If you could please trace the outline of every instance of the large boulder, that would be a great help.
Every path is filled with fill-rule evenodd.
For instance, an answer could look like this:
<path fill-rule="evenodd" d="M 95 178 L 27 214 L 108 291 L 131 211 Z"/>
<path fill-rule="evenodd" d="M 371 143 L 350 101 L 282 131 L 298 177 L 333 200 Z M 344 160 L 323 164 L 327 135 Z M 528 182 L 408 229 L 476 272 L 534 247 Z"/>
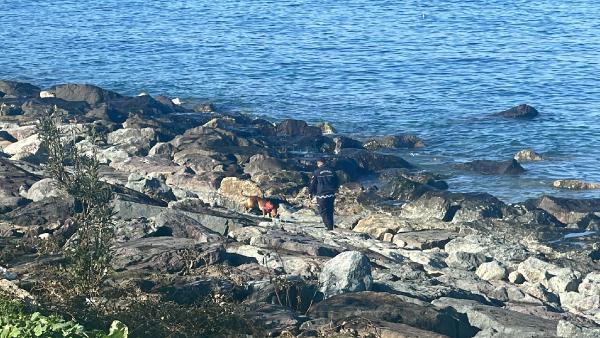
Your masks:
<path fill-rule="evenodd" d="M 182 211 L 166 209 L 154 218 L 155 229 L 155 235 L 171 236 L 181 238 L 189 238 L 197 240 L 201 242 L 214 242 L 221 241 L 222 237 L 216 232 L 206 227 L 195 219 L 188 216 Z"/>
<path fill-rule="evenodd" d="M 27 192 L 25 197 L 35 202 L 40 201 L 46 198 L 53 197 L 67 197 L 67 193 L 59 187 L 58 181 L 50 178 L 45 178 L 37 182 L 32 185 Z"/>
<path fill-rule="evenodd" d="M 326 298 L 342 293 L 364 291 L 370 291 L 373 283 L 371 272 L 371 266 L 368 258 L 363 253 L 356 251 L 346 251 L 329 260 L 323 267 L 323 269 L 319 277 L 319 281 L 321 285 L 321 291 Z"/>
<path fill-rule="evenodd" d="M 276 129 L 277 135 L 282 136 L 292 137 L 305 136 L 320 136 L 322 133 L 321 128 L 313 126 L 309 126 L 305 121 L 292 119 L 287 119 L 277 124 Z"/>
<path fill-rule="evenodd" d="M 359 178 L 359 176 L 382 170 L 393 168 L 405 168 L 409 169 L 415 167 L 405 160 L 398 156 L 377 153 L 362 149 L 344 148 L 331 160 L 331 165 L 334 170 L 343 172 L 351 179 Z"/>
<path fill-rule="evenodd" d="M 165 184 L 165 180 L 161 177 L 143 176 L 135 173 L 131 173 L 128 178 L 128 181 L 126 185 L 127 188 L 141 192 L 151 197 L 166 201 L 172 201 L 176 199 L 174 194 L 172 190 L 169 186 Z"/>
<path fill-rule="evenodd" d="M 521 104 L 510 109 L 493 114 L 495 116 L 510 118 L 533 118 L 540 114 L 535 108 L 526 104 Z"/>
<path fill-rule="evenodd" d="M 327 318 L 334 321 L 359 317 L 377 321 L 381 320 L 389 322 L 405 324 L 425 330 L 437 332 L 452 337 L 472 337 L 477 331 L 468 324 L 464 317 L 447 310 L 439 310 L 429 304 L 408 297 L 404 297 L 382 292 L 370 292 L 366 291 L 336 295 L 313 306 L 309 312 L 310 317 Z"/>
<path fill-rule="evenodd" d="M 451 308 L 460 313 L 466 314 L 469 323 L 481 330 L 491 332 L 493 337 L 511 337 L 520 338 L 543 337 L 556 337 L 556 326 L 559 321 L 551 320 L 506 309 L 482 304 L 472 300 L 448 298 L 444 297 L 432 302 L 437 307 L 443 309 Z"/>
<path fill-rule="evenodd" d="M 494 261 L 483 263 L 477 268 L 476 273 L 481 279 L 489 281 L 492 280 L 503 280 L 507 275 L 507 269 L 502 265 L 498 262 L 494 260 Z"/>
<path fill-rule="evenodd" d="M 28 203 L 21 195 L 23 192 L 40 179 L 40 177 L 14 165 L 11 161 L 0 157 L 0 213 L 5 213 Z"/>
<path fill-rule="evenodd" d="M 595 271 L 589 273 L 582 281 L 578 288 L 579 293 L 591 296 L 596 295 L 600 295 L 600 272 Z"/>
<path fill-rule="evenodd" d="M 380 138 L 373 139 L 366 141 L 363 145 L 364 148 L 370 150 L 376 150 L 388 148 L 407 148 L 412 149 L 417 148 L 421 148 L 425 147 L 425 144 L 422 139 L 421 139 L 415 135 L 409 134 L 403 134 L 405 135 L 387 136 Z"/>
<path fill-rule="evenodd" d="M 21 105 L 21 109 L 24 115 L 32 117 L 32 122 L 38 117 L 46 114 L 50 111 L 56 110 L 57 113 L 69 116 L 76 115 L 82 115 L 89 110 L 89 105 L 85 102 L 74 101 L 74 102 L 62 100 L 63 99 L 48 97 L 50 98 L 33 98 L 26 101 Z"/>
<path fill-rule="evenodd" d="M 84 84 L 60 84 L 52 87 L 47 91 L 54 94 L 56 98 L 63 99 L 67 101 L 84 101 L 94 107 L 100 103 L 122 98 L 123 96 L 115 92 L 103 89 L 94 85 Z"/>
<path fill-rule="evenodd" d="M 557 219 L 564 224 L 575 223 L 579 222 L 591 213 L 600 212 L 600 199 L 582 199 L 562 198 L 550 196 L 543 196 L 537 199 L 529 200 L 526 203 L 529 207 L 542 209 Z"/>
<path fill-rule="evenodd" d="M 16 225 L 29 227 L 42 226 L 48 226 L 52 224 L 59 224 L 71 216 L 72 214 L 73 203 L 71 199 L 52 197 L 48 197 L 37 202 L 33 202 L 21 207 L 15 209 L 2 215 L 1 219 Z"/>
<path fill-rule="evenodd" d="M 485 219 L 498 219 L 502 218 L 505 212 L 506 205 L 495 197 L 486 193 L 453 193 L 445 191 L 430 191 L 425 193 L 417 199 L 402 206 L 402 216 L 413 219 L 436 219 L 445 221 L 462 222 L 467 222 Z"/>
<path fill-rule="evenodd" d="M 539 283 L 557 294 L 569 291 L 577 291 L 581 276 L 579 272 L 569 268 L 564 268 L 548 262 L 546 262 L 534 257 L 530 257 L 518 265 L 517 271 L 522 274 L 527 281 L 534 283 Z"/>
<path fill-rule="evenodd" d="M 20 97 L 39 97 L 40 88 L 35 86 L 28 83 L 24 83 L 20 82 L 5 80 L 0 80 L 0 92 L 4 92 L 5 96 Z"/>
<path fill-rule="evenodd" d="M 42 154 L 43 150 L 41 146 L 41 141 L 39 138 L 38 134 L 34 134 L 22 140 L 13 143 L 4 148 L 3 152 L 12 156 L 20 154 L 38 155 Z"/>
<path fill-rule="evenodd" d="M 600 337 L 600 327 L 596 326 L 580 326 L 573 323 L 565 320 L 560 320 L 557 326 L 557 337 L 572 338 L 576 337 L 579 338 L 595 338 Z"/>
<path fill-rule="evenodd" d="M 455 166 L 459 169 L 463 170 L 476 172 L 481 174 L 490 175 L 513 175 L 520 174 L 525 172 L 525 169 L 514 159 L 506 161 L 484 160 L 477 160 L 470 162 L 458 164 Z"/>
<path fill-rule="evenodd" d="M 153 273 L 178 273 L 187 269 L 191 269 L 205 265 L 209 265 L 221 262 L 225 259 L 226 253 L 221 243 L 208 243 L 186 238 L 160 237 L 153 237 L 134 240 L 120 244 L 115 248 L 114 257 L 112 263 L 113 267 L 118 271 L 126 270 Z"/>
<path fill-rule="evenodd" d="M 140 129 L 132 128 L 126 128 L 117 130 L 108 134 L 107 139 L 108 144 L 118 146 L 125 150 L 132 155 L 145 155 L 156 142 L 157 138 L 155 131 L 151 128 L 144 128 Z"/>

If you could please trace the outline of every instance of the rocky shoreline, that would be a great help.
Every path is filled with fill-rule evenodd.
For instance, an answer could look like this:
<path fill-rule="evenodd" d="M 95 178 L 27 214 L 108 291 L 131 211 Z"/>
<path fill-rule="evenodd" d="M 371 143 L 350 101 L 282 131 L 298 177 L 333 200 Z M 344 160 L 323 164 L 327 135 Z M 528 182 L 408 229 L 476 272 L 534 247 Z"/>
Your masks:
<path fill-rule="evenodd" d="M 129 97 L 91 85 L 58 85 L 44 90 L 29 84 L 0 80 L 0 240 L 28 237 L 69 239 L 64 224 L 73 202 L 44 175 L 45 155 L 35 126 L 41 115 L 54 107 L 65 116 L 62 128 L 71 134 L 81 152 L 98 156 L 103 180 L 113 185 L 116 235 L 113 283 L 152 284 L 145 292 L 166 294 L 177 302 L 189 302 L 213 293 L 227 294 L 250 309 L 245 315 L 265 328 L 270 336 L 477 337 L 600 337 L 600 232 L 600 199 L 571 199 L 545 196 L 509 205 L 487 193 L 455 193 L 437 174 L 425 172 L 400 157 L 380 151 L 385 149 L 425 147 L 427 142 L 413 135 L 396 135 L 364 141 L 333 133 L 330 125 L 312 126 L 303 121 L 290 119 L 276 123 L 242 114 L 216 112 L 209 103 L 187 108 L 162 95 Z M 336 230 L 328 233 L 320 223 L 306 189 L 315 158 L 326 156 L 343 183 L 336 201 Z M 3 289 L 26 288 L 35 280 L 41 257 L 13 257 L 0 271 Z M 248 194 L 281 199 L 280 218 L 272 219 L 244 212 L 243 203 Z M 463 164 L 464 169 L 490 174 L 516 174 L 522 170 L 517 161 L 497 162 L 481 160 Z M 530 118 L 538 114 L 531 106 L 519 106 L 499 116 Z M 293 288 L 295 294 L 282 302 L 276 281 Z M 376 184 L 363 184 L 364 178 L 376 179 Z M 160 274 L 169 284 L 152 279 Z"/>

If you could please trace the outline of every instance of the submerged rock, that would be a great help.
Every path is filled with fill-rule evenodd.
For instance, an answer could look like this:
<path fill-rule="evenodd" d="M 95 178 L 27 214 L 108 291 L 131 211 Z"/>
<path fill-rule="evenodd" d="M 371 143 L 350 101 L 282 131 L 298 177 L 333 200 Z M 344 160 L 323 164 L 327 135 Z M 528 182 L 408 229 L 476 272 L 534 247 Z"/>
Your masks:
<path fill-rule="evenodd" d="M 543 157 L 542 156 L 531 149 L 525 149 L 516 153 L 513 157 L 516 160 L 520 162 L 523 161 L 542 161 Z"/>
<path fill-rule="evenodd" d="M 540 114 L 535 108 L 526 104 L 521 104 L 504 111 L 493 114 L 495 116 L 510 118 L 533 118 Z"/>
<path fill-rule="evenodd" d="M 585 182 L 580 180 L 555 180 L 552 184 L 554 188 L 574 190 L 585 190 L 600 189 L 600 183 Z"/>

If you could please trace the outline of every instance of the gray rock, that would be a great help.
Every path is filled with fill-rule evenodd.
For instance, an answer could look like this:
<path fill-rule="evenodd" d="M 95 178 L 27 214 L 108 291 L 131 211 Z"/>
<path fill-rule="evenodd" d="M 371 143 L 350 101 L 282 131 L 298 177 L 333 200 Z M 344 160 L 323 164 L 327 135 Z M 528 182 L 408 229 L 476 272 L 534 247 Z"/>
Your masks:
<path fill-rule="evenodd" d="M 450 253 L 448 257 L 445 261 L 448 266 L 452 268 L 469 271 L 473 271 L 479 266 L 489 260 L 484 254 L 480 253 L 474 253 L 458 251 Z"/>
<path fill-rule="evenodd" d="M 600 272 L 593 271 L 589 273 L 582 281 L 578 288 L 579 293 L 586 295 L 600 295 Z"/>
<path fill-rule="evenodd" d="M 557 333 L 558 337 L 573 338 L 595 338 L 600 337 L 600 326 L 590 327 L 580 326 L 568 321 L 560 320 L 557 326 Z"/>
<path fill-rule="evenodd" d="M 167 209 L 156 216 L 154 220 L 155 228 L 155 236 L 160 234 L 163 235 L 184 238 L 189 238 L 197 240 L 201 242 L 213 242 L 222 241 L 223 239 L 219 234 L 204 226 L 196 220 L 188 216 L 183 212 L 175 210 L 171 210 Z"/>
<path fill-rule="evenodd" d="M 155 156 L 157 155 L 163 157 L 172 158 L 175 151 L 175 147 L 170 143 L 158 142 L 160 143 L 157 143 L 149 150 L 148 155 L 151 156 Z"/>
<path fill-rule="evenodd" d="M 43 200 L 44 198 L 53 197 L 67 197 L 67 193 L 59 187 L 58 183 L 56 180 L 49 178 L 45 178 L 35 183 L 31 186 L 27 192 L 25 197 L 35 202 Z"/>
<path fill-rule="evenodd" d="M 173 201 L 176 199 L 173 193 L 171 188 L 164 183 L 164 181 L 156 177 L 146 176 L 145 177 L 135 173 L 129 174 L 128 181 L 126 187 L 143 193 L 149 196 L 165 201 Z"/>
<path fill-rule="evenodd" d="M 157 136 L 155 130 L 152 128 L 123 128 L 107 134 L 107 140 L 108 144 L 118 146 L 129 153 L 131 155 L 146 155 L 149 150 L 157 142 Z"/>
<path fill-rule="evenodd" d="M 501 280 L 506 278 L 507 272 L 506 268 L 496 261 L 494 261 L 483 263 L 477 268 L 476 273 L 479 277 L 485 280 Z"/>
<path fill-rule="evenodd" d="M 393 240 L 397 245 L 400 241 L 404 243 L 403 247 L 407 249 L 415 249 L 424 250 L 434 248 L 442 248 L 451 240 L 457 237 L 457 233 L 445 230 L 422 230 L 424 231 L 406 232 L 395 233 Z"/>
<path fill-rule="evenodd" d="M 520 162 L 525 161 L 539 161 L 543 160 L 543 157 L 531 149 L 525 149 L 516 153 L 513 158 L 518 161 Z"/>
<path fill-rule="evenodd" d="M 464 317 L 452 311 L 439 310 L 432 306 L 418 301 L 410 301 L 408 297 L 403 297 L 381 292 L 359 292 L 336 295 L 313 306 L 309 312 L 310 317 L 328 318 L 333 321 L 360 317 L 372 320 L 404 324 L 424 330 L 437 332 L 452 337 L 471 337 L 475 335 L 476 330 L 469 325 Z"/>
<path fill-rule="evenodd" d="M 460 313 L 465 313 L 470 324 L 482 330 L 487 330 L 498 333 L 500 337 L 530 338 L 531 337 L 556 337 L 556 326 L 558 322 L 501 308 L 481 304 L 475 301 L 449 298 L 442 298 L 433 302 L 436 307 L 441 308 L 451 307 Z"/>
<path fill-rule="evenodd" d="M 209 265 L 221 262 L 225 259 L 225 251 L 221 243 L 206 243 L 191 239 L 167 237 L 155 237 L 135 240 L 120 244 L 115 248 L 114 257 L 112 263 L 114 268 L 118 271 L 128 270 L 161 273 L 177 273 L 187 269 L 191 269 L 205 265 Z"/>
<path fill-rule="evenodd" d="M 555 188 L 573 190 L 585 190 L 600 189 L 600 183 L 587 182 L 579 180 L 568 179 L 564 180 L 556 180 L 551 184 Z"/>
<path fill-rule="evenodd" d="M 372 286 L 371 266 L 368 258 L 360 252 L 356 251 L 346 251 L 329 260 L 324 266 L 322 271 L 319 277 L 319 281 L 321 285 L 321 291 L 327 298 L 342 293 L 364 291 L 370 291 Z"/>
<path fill-rule="evenodd" d="M 600 199 L 582 199 L 562 198 L 550 196 L 543 196 L 534 200 L 528 200 L 527 203 L 536 208 L 542 209 L 558 219 L 561 222 L 565 224 L 576 223 L 580 221 L 588 215 L 588 214 L 596 212 L 600 209 Z"/>
<path fill-rule="evenodd" d="M 551 263 L 545 262 L 534 257 L 529 257 L 528 259 L 519 264 L 517 271 L 523 275 L 527 281 L 534 283 L 540 283 L 551 290 L 553 292 L 557 294 L 568 291 L 576 291 L 580 281 L 579 282 L 580 273 L 569 268 L 563 268 Z"/>
<path fill-rule="evenodd" d="M 339 253 L 339 249 L 330 245 L 324 244 L 322 241 L 310 236 L 278 230 L 269 230 L 268 232 L 258 237 L 254 237 L 250 243 L 252 245 L 263 248 L 267 248 L 276 250 L 280 250 L 313 256 L 319 256 L 334 257 Z"/>

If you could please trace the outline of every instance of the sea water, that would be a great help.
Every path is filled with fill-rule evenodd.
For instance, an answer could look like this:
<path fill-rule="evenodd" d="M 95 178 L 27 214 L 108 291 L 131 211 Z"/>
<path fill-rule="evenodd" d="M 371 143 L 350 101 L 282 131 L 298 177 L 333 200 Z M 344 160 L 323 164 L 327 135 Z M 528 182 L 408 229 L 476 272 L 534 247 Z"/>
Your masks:
<path fill-rule="evenodd" d="M 597 129 L 600 111 L 600 2 L 591 0 L 489 1 L 380 1 L 376 0 L 236 1 L 138 1 L 116 0 L 90 1 L 41 0 L 37 1 L 0 1 L 0 78 L 31 82 L 42 87 L 65 82 L 90 83 L 131 95 L 143 92 L 181 97 L 183 101 L 211 100 L 222 109 L 246 112 L 275 119 L 298 118 L 312 122 L 329 121 L 341 132 L 360 138 L 386 134 L 413 133 L 425 139 L 426 149 L 398 153 L 422 168 L 447 174 L 451 191 L 487 191 L 506 201 L 517 201 L 543 194 L 578 197 L 597 197 L 599 191 L 567 192 L 551 189 L 553 179 L 574 178 L 600 182 L 600 133 Z M 479 159 L 506 160 L 522 148 L 532 148 L 546 157 L 546 161 L 522 164 L 528 172 L 516 177 L 483 176 L 452 170 L 451 164 Z M 540 110 L 540 117 L 527 121 L 490 118 L 490 114 L 524 102 Z"/>

